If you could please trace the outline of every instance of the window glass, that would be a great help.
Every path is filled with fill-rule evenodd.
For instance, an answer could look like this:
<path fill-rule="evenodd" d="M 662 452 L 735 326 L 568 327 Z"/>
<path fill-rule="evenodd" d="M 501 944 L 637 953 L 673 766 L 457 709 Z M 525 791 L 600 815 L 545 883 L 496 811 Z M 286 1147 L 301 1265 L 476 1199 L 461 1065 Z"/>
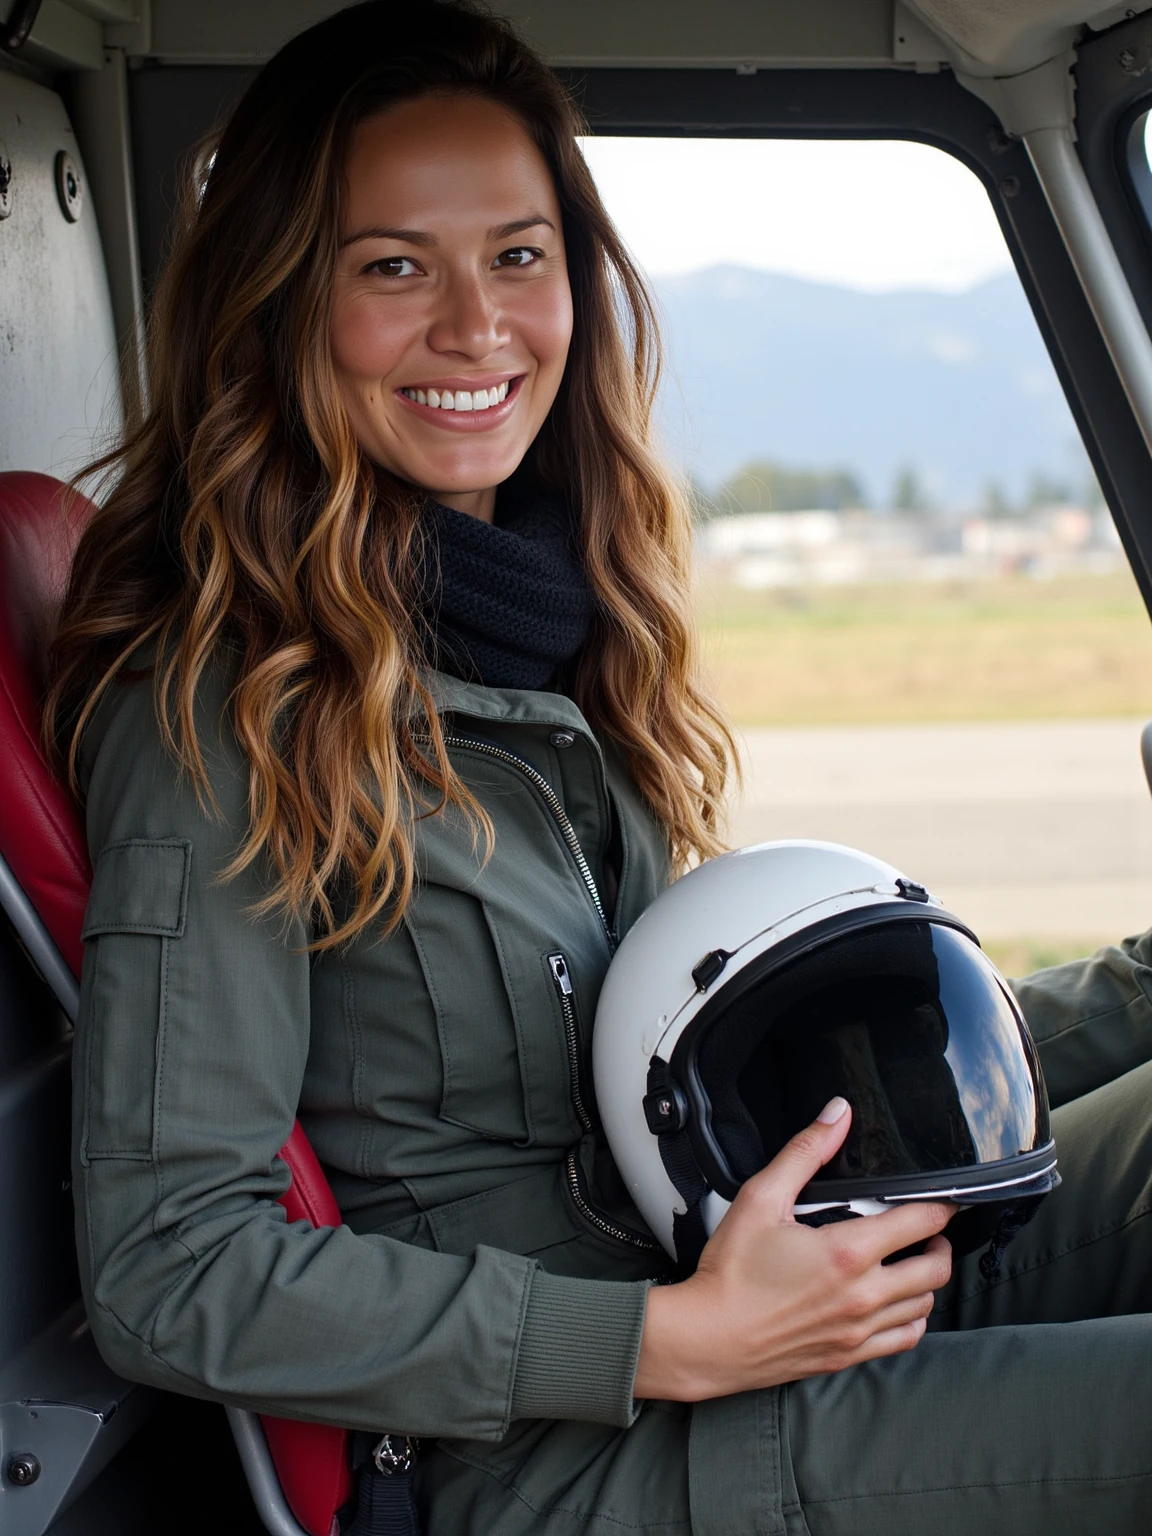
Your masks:
<path fill-rule="evenodd" d="M 800 835 L 849 843 L 891 860 L 946 900 L 1012 975 L 1082 953 L 1152 925 L 1152 806 L 1139 763 L 1139 730 L 1152 711 L 1152 631 L 985 191 L 973 173 L 946 153 L 914 143 L 625 139 L 588 139 L 584 149 L 611 213 L 658 294 L 670 362 L 660 404 L 663 440 L 691 486 L 700 561 L 698 607 L 713 676 L 746 741 L 747 790 L 731 816 L 734 843 Z"/>
<path fill-rule="evenodd" d="M 1127 157 L 1131 183 L 1146 218 L 1152 223 L 1152 112 L 1146 112 L 1137 119 L 1129 131 Z"/>

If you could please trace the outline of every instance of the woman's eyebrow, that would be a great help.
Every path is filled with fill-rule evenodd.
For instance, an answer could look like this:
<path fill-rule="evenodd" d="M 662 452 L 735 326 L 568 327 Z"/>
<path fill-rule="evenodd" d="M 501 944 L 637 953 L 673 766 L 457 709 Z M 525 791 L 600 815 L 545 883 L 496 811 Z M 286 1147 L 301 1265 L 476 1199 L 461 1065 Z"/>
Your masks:
<path fill-rule="evenodd" d="M 379 226 L 375 226 L 361 229 L 341 240 L 340 244 L 341 248 L 369 239 L 388 239 L 424 247 L 432 247 L 438 243 L 433 235 L 419 230 Z"/>
<path fill-rule="evenodd" d="M 387 239 L 427 248 L 438 245 L 435 235 L 414 229 L 398 227 L 374 226 L 361 229 L 346 237 L 340 243 L 341 248 L 369 239 Z M 543 226 L 555 232 L 555 226 L 551 220 L 540 214 L 533 214 L 524 218 L 489 228 L 485 237 L 489 240 L 499 240 L 512 237 L 533 228 Z"/>
<path fill-rule="evenodd" d="M 555 233 L 555 226 L 551 220 L 540 214 L 533 214 L 525 218 L 490 228 L 487 233 L 488 240 L 496 240 L 505 239 L 535 227 L 544 226 Z"/>

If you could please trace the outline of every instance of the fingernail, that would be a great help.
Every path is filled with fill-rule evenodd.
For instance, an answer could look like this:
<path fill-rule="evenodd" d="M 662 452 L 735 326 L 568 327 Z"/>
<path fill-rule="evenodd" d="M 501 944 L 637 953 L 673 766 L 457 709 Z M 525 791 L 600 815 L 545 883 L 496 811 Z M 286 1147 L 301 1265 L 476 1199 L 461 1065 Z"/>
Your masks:
<path fill-rule="evenodd" d="M 832 1099 L 821 1111 L 817 1117 L 819 1122 L 827 1124 L 834 1124 L 841 1119 L 849 1107 L 848 1101 L 842 1097 L 838 1096 Z"/>

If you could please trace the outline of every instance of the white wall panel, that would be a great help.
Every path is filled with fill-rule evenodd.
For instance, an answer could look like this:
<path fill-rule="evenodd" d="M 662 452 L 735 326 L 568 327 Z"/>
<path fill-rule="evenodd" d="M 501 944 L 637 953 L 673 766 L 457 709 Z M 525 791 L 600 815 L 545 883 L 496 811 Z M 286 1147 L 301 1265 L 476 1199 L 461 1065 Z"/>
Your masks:
<path fill-rule="evenodd" d="M 12 165 L 12 215 L 0 222 L 0 469 L 34 469 L 65 476 L 79 468 L 102 439 L 116 432 L 121 420 L 116 335 L 94 207 L 86 184 L 82 211 L 76 223 L 66 219 L 56 189 L 55 161 L 60 150 L 71 156 L 84 180 L 84 167 L 61 99 L 50 90 L 6 72 L 0 74 L 0 136 Z"/>

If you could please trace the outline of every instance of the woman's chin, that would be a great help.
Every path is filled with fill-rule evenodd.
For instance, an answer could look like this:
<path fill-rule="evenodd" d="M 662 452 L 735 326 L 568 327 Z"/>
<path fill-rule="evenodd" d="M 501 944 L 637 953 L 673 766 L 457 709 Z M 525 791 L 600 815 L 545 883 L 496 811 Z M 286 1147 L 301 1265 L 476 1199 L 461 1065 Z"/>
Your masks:
<path fill-rule="evenodd" d="M 513 474 L 525 456 L 521 453 L 515 456 L 502 456 L 498 459 L 474 461 L 462 466 L 458 460 L 449 465 L 440 466 L 426 462 L 405 466 L 395 461 L 382 466 L 408 483 L 425 492 L 433 499 L 452 506 L 456 498 L 470 497 L 491 492 Z"/>

